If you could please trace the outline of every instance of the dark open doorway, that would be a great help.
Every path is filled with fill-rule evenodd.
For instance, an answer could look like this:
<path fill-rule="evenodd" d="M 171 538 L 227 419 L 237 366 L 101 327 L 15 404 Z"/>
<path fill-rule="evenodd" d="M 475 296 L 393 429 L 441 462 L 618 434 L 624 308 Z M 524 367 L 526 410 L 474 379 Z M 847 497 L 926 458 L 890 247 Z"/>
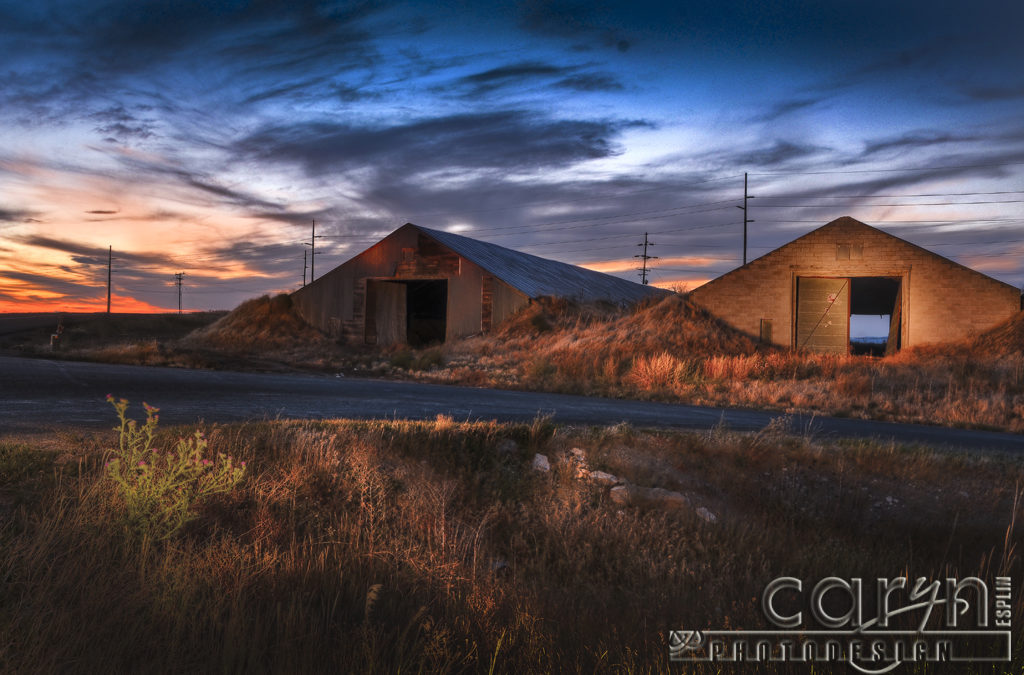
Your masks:
<path fill-rule="evenodd" d="M 406 309 L 407 343 L 411 346 L 420 346 L 445 340 L 446 334 L 447 299 L 447 280 L 416 280 L 404 282 L 406 286 Z"/>
<path fill-rule="evenodd" d="M 901 282 L 899 278 L 885 277 L 856 277 L 851 279 L 850 316 L 850 353 L 855 354 L 880 356 L 894 353 L 901 347 L 902 303 Z"/>

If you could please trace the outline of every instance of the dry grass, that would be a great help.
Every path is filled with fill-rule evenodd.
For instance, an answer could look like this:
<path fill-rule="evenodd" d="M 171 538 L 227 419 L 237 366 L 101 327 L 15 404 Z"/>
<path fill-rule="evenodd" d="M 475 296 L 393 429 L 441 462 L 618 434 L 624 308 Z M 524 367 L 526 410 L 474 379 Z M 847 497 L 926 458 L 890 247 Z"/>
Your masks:
<path fill-rule="evenodd" d="M 632 311 L 597 311 L 563 302 L 539 302 L 491 336 L 471 339 L 444 346 L 446 368 L 415 375 L 422 379 L 459 383 L 620 397 L 660 399 L 706 405 L 771 408 L 787 412 L 817 412 L 833 415 L 1024 432 L 1024 314 L 974 339 L 953 345 L 905 350 L 895 357 L 835 356 L 792 351 L 758 345 L 677 295 Z"/>
<path fill-rule="evenodd" d="M 143 340 L 75 351 L 70 356 L 108 362 L 191 367 L 273 370 L 306 369 L 376 377 L 413 378 L 436 382 L 630 398 L 648 398 L 704 405 L 767 408 L 790 413 L 800 412 L 1024 432 L 1024 313 L 976 338 L 955 344 L 905 350 L 894 357 L 834 356 L 797 352 L 760 345 L 691 304 L 685 296 L 677 295 L 629 309 L 600 304 L 581 305 L 565 300 L 540 299 L 490 333 L 416 351 L 399 345 L 380 349 L 339 345 L 303 322 L 292 309 L 289 296 L 250 300 L 220 320 L 179 340 Z"/>
<path fill-rule="evenodd" d="M 64 356 L 68 358 L 114 363 L 194 368 L 258 370 L 268 371 L 302 370 L 337 370 L 345 361 L 346 355 L 338 344 L 307 324 L 293 311 L 290 295 L 279 295 L 274 297 L 266 296 L 246 301 L 232 311 L 185 334 L 171 339 L 125 340 L 64 350 Z"/>
<path fill-rule="evenodd" d="M 249 475 L 240 489 L 210 504 L 180 537 L 161 543 L 130 538 L 113 525 L 119 505 L 101 469 L 112 434 L 0 442 L 0 670 L 7 672 L 231 671 L 594 672 L 679 672 L 667 662 L 666 630 L 682 628 L 766 628 L 758 600 L 766 582 L 782 574 L 800 577 L 1011 575 L 1020 579 L 1019 532 L 1007 531 L 1024 474 L 1020 462 L 998 456 L 971 456 L 857 442 L 828 442 L 780 433 L 781 424 L 750 436 L 719 429 L 706 433 L 649 433 L 629 428 L 555 429 L 540 419 L 532 425 L 461 423 L 446 417 L 430 422 L 266 422 L 205 428 L 212 448 L 248 461 Z M 561 460 L 572 447 L 584 447 L 593 465 L 642 484 L 686 491 L 720 516 L 709 526 L 689 512 L 617 507 L 603 488 L 577 481 Z M 528 469 L 536 451 L 549 454 L 555 467 L 547 475 Z M 1022 595 L 1014 593 L 1013 621 L 1024 620 Z M 779 666 L 774 672 L 807 672 L 805 666 Z M 168 430 L 169 439 L 192 430 Z"/>

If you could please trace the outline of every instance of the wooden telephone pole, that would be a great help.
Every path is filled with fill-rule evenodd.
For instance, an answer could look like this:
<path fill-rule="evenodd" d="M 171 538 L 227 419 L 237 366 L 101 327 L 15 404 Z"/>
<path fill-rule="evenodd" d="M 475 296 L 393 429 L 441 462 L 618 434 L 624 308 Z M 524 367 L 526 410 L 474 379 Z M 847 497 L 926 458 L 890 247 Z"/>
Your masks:
<path fill-rule="evenodd" d="M 112 244 L 108 248 L 108 264 L 107 287 L 107 297 L 106 312 L 108 315 L 111 311 L 111 287 L 112 265 Z"/>
<path fill-rule="evenodd" d="M 743 265 L 747 265 L 747 250 L 748 224 L 756 221 L 748 218 L 748 211 L 747 200 L 755 197 L 748 194 L 748 176 L 746 172 L 744 174 L 744 199 L 743 206 L 736 206 L 743 211 Z"/>
<path fill-rule="evenodd" d="M 179 272 L 175 274 L 175 279 L 177 287 L 178 295 L 178 313 L 181 314 L 182 312 L 182 283 L 185 272 Z"/>
<path fill-rule="evenodd" d="M 312 283 L 315 278 L 315 255 L 317 254 L 315 250 L 315 242 L 317 238 L 323 238 L 322 235 L 316 235 L 315 230 L 315 220 L 312 220 L 312 227 L 311 238 L 310 242 L 304 242 L 305 245 L 310 247 L 309 256 L 310 277 L 309 282 Z M 304 274 L 304 280 L 305 278 L 305 272 Z"/>
<path fill-rule="evenodd" d="M 648 275 L 647 261 L 659 258 L 655 256 L 648 255 L 648 247 L 656 244 L 648 241 L 648 233 L 645 231 L 643 243 L 637 245 L 643 247 L 643 253 L 633 256 L 642 260 L 642 268 L 637 268 L 641 273 L 642 284 L 646 285 L 648 284 L 647 273 Z"/>

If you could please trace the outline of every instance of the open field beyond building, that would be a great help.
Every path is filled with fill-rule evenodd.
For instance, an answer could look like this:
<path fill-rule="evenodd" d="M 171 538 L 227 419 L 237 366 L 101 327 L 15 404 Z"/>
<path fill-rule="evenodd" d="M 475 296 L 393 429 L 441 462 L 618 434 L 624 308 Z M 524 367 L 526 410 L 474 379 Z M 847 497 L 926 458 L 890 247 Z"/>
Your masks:
<path fill-rule="evenodd" d="M 293 310 L 288 296 L 250 300 L 212 324 L 212 316 L 190 334 L 164 338 L 88 340 L 66 344 L 62 356 L 116 363 L 276 371 L 294 369 L 339 372 L 354 376 L 416 379 L 433 382 L 668 401 L 717 406 L 736 406 L 1018 432 L 1024 431 L 1024 315 L 1019 315 L 987 332 L 957 343 L 908 349 L 884 358 L 806 353 L 762 345 L 726 326 L 679 294 L 631 309 L 597 304 L 581 305 L 562 300 L 535 302 L 490 333 L 415 349 L 403 346 L 376 347 L 337 343 L 303 322 Z M 38 340 L 20 345 L 23 353 L 49 354 Z"/>

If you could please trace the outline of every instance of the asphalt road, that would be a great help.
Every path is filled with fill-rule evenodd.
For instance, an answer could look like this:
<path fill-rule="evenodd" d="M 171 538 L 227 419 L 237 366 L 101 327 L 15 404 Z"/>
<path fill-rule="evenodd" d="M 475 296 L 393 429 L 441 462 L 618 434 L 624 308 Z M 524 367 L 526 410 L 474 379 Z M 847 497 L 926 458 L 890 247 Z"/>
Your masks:
<path fill-rule="evenodd" d="M 783 413 L 737 409 L 720 409 L 673 404 L 377 380 L 298 374 L 261 374 L 113 365 L 0 356 L 0 433 L 32 432 L 69 425 L 100 428 L 110 427 L 117 419 L 104 397 L 109 393 L 132 400 L 137 418 L 142 416 L 141 401 L 159 407 L 162 423 L 217 422 L 281 418 L 376 418 L 431 419 L 442 413 L 460 420 L 530 421 L 538 415 L 552 415 L 556 422 L 601 425 L 628 422 L 634 426 L 707 429 L 721 423 L 734 430 L 759 430 Z M 792 416 L 792 430 L 821 436 L 864 437 L 962 448 L 1024 452 L 1024 435 L 823 417 Z"/>

